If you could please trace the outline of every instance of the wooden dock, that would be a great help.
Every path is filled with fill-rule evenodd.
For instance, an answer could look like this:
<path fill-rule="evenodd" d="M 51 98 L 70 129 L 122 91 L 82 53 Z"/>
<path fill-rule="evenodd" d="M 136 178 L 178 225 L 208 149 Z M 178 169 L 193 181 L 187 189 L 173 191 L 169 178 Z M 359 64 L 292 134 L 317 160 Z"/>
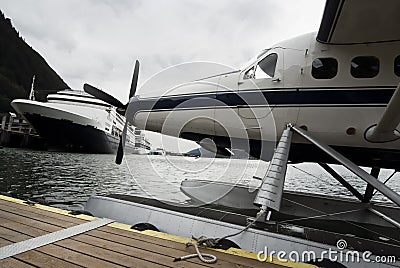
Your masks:
<path fill-rule="evenodd" d="M 206 264 L 195 258 L 177 262 L 173 262 L 174 258 L 194 253 L 193 247 L 186 248 L 185 244 L 190 239 L 148 230 L 142 232 L 130 229 L 129 225 L 114 222 L 104 226 L 43 246 L 21 253 L 0 260 L 0 267 L 265 267 L 316 267 L 307 264 L 290 262 L 280 263 L 277 259 L 274 263 L 258 262 L 256 253 L 235 249 L 230 249 L 226 251 L 200 248 L 202 253 L 209 253 L 215 255 L 219 260 L 214 264 Z M 97 218 L 84 215 L 73 216 L 67 211 L 41 205 L 29 205 L 20 200 L 0 195 L 0 254 L 5 251 L 4 247 L 19 242 L 49 234 L 97 220 Z"/>
<path fill-rule="evenodd" d="M 40 137 L 33 127 L 24 119 L 19 115 L 10 114 L 6 114 L 1 117 L 0 122 L 0 145 L 6 147 L 22 148 L 41 149 L 45 149 L 45 144 L 44 140 Z"/>

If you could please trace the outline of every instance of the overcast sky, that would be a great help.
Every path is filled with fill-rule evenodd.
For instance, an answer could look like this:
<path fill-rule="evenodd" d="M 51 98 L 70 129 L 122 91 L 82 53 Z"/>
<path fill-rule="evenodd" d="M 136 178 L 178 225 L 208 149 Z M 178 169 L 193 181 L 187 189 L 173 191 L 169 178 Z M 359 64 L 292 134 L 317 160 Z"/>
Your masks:
<path fill-rule="evenodd" d="M 214 1 L 194 0 L 145 0 L 4 0 L 0 0 L 0 8 L 28 43 L 45 58 L 50 65 L 64 80 L 73 89 L 82 89 L 83 84 L 87 82 L 105 89 L 123 102 L 127 101 L 134 60 L 139 59 L 141 63 L 139 85 L 152 75 L 172 65 L 193 61 L 211 61 L 235 67 L 239 67 L 264 48 L 278 42 L 301 34 L 318 30 L 325 4 L 325 0 L 284 0 L 259 0 L 255 1 L 243 0 L 218 0 Z"/>

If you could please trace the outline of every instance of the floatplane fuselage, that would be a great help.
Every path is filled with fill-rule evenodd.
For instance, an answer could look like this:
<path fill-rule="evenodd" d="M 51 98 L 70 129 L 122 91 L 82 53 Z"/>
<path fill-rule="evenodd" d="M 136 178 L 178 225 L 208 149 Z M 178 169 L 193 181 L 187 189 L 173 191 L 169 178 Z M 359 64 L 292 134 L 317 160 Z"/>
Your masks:
<path fill-rule="evenodd" d="M 173 91 L 169 87 L 162 92 L 144 86 L 131 101 L 127 111 L 127 118 L 133 125 L 152 131 L 193 140 L 206 148 L 214 147 L 218 153 L 224 153 L 225 148 L 240 147 L 248 151 L 251 155 L 268 161 L 278 138 L 288 123 L 293 124 L 306 130 L 315 137 L 336 149 L 358 165 L 391 168 L 400 168 L 400 141 L 395 127 L 391 131 L 390 135 L 381 139 L 371 136 L 369 132 L 379 123 L 400 81 L 400 41 L 378 43 L 339 45 L 325 44 L 316 40 L 316 33 L 310 33 L 285 41 L 263 51 L 250 63 L 242 69 L 212 76 L 176 86 Z M 331 160 L 300 137 L 294 137 L 289 159 L 293 162 L 331 162 Z"/>
<path fill-rule="evenodd" d="M 384 212 L 384 206 L 371 202 L 375 189 L 400 207 L 400 196 L 383 182 L 377 180 L 380 168 L 400 169 L 400 137 L 399 133 L 400 113 L 400 38 L 398 32 L 400 17 L 397 13 L 400 3 L 396 0 L 369 1 L 355 0 L 327 0 L 322 22 L 318 33 L 310 33 L 277 44 L 261 52 L 248 64 L 239 70 L 228 70 L 211 73 L 212 65 L 202 64 L 197 77 L 188 74 L 197 68 L 192 65 L 187 66 L 188 72 L 180 72 L 185 65 L 178 66 L 178 72 L 157 76 L 165 79 L 151 83 L 147 82 L 136 92 L 139 64 L 136 60 L 130 92 L 130 101 L 125 105 L 106 93 L 85 83 L 85 91 L 110 104 L 117 106 L 131 124 L 139 128 L 195 141 L 203 147 L 216 153 L 229 155 L 233 149 L 243 149 L 254 157 L 271 162 L 254 197 L 250 197 L 248 190 L 233 183 L 192 180 L 182 182 L 180 189 L 193 200 L 226 206 L 237 209 L 258 207 L 259 211 L 246 228 L 260 220 L 269 224 L 285 219 L 296 210 L 296 217 L 325 219 L 331 214 L 334 220 L 328 231 L 338 239 L 337 219 L 350 223 L 345 231 L 345 240 L 353 236 L 357 225 L 353 221 L 362 223 L 360 239 L 352 242 L 352 246 L 363 245 L 364 238 L 368 239 L 370 248 L 377 245 L 380 251 L 388 242 L 390 250 L 397 250 L 398 246 L 391 238 L 397 238 L 399 224 L 397 208 Z M 362 202 L 334 199 L 306 194 L 302 195 L 294 194 L 298 201 L 283 192 L 288 160 L 293 163 L 316 162 Z M 252 246 L 244 247 L 250 250 L 258 250 L 257 241 L 267 241 L 287 251 L 295 249 L 302 251 L 311 245 L 306 236 L 301 240 L 275 239 L 266 230 L 264 238 L 252 240 Z M 327 164 L 340 163 L 355 175 L 368 183 L 365 192 L 361 193 Z M 365 234 L 365 230 L 374 230 L 376 226 L 388 228 L 383 236 L 388 238 L 384 243 Z M 123 132 L 117 156 L 116 163 L 122 163 L 124 136 Z M 316 233 L 323 243 L 333 245 L 332 241 L 327 241 L 328 232 L 322 231 Z M 370 175 L 358 166 L 372 166 Z M 323 229 L 324 224 L 312 225 L 313 230 Z M 201 226 L 201 233 L 208 228 L 191 222 L 190 226 Z M 346 211 L 352 203 L 358 210 Z M 168 81 L 170 77 L 177 79 L 175 84 Z M 355 211 L 360 212 L 360 217 L 353 218 Z M 322 208 L 311 208 L 320 204 Z M 143 213 L 129 213 L 136 216 Z"/>

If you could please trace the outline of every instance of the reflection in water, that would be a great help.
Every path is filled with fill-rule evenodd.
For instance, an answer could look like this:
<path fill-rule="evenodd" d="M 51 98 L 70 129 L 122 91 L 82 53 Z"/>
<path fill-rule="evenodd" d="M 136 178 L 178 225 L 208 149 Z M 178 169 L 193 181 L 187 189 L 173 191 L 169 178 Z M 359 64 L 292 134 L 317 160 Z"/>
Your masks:
<path fill-rule="evenodd" d="M 22 199 L 40 200 L 57 207 L 68 209 L 80 209 L 91 194 L 108 194 L 112 193 L 148 196 L 171 201 L 184 202 L 189 199 L 179 191 L 180 182 L 185 179 L 201 179 L 226 181 L 244 184 L 256 185 L 260 182 L 251 178 L 255 174 L 261 176 L 262 172 L 266 170 L 268 164 L 257 161 L 253 161 L 221 159 L 193 158 L 165 156 L 127 155 L 121 166 L 114 164 L 115 155 L 76 154 L 53 152 L 44 152 L 5 148 L 0 150 L 0 192 L 7 192 L 13 196 Z M 351 197 L 348 191 L 316 165 L 312 164 L 295 165 L 297 168 L 289 167 L 285 187 L 290 190 L 333 195 Z M 340 172 L 362 193 L 366 184 L 340 167 Z M 397 175 L 387 184 L 400 193 L 400 185 L 399 176 Z M 383 170 L 380 179 L 385 180 L 392 172 L 388 170 Z M 374 197 L 379 200 L 385 200 L 382 196 L 378 194 Z M 300 170 L 307 170 L 311 175 L 305 173 Z"/>

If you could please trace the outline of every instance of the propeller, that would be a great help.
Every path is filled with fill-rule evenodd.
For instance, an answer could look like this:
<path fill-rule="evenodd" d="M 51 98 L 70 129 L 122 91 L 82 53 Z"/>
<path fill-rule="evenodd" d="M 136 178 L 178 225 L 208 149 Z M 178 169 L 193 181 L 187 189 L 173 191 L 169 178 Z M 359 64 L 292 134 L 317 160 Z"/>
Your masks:
<path fill-rule="evenodd" d="M 118 108 L 123 108 L 126 106 L 123 104 L 118 100 L 112 96 L 99 89 L 95 87 L 85 83 L 84 86 L 84 91 L 89 94 L 109 104 Z"/>
<path fill-rule="evenodd" d="M 128 106 L 129 102 L 125 104 L 122 103 L 114 97 L 95 87 L 91 85 L 85 83 L 83 87 L 85 92 L 113 106 L 117 107 L 117 111 L 124 115 Z M 124 152 L 124 147 L 125 143 L 128 123 L 125 117 L 125 123 L 118 147 L 116 158 L 116 164 L 121 164 L 122 162 Z M 129 100 L 134 96 L 136 92 L 139 74 L 139 70 L 140 64 L 138 60 L 136 60 L 133 73 L 131 85 L 129 95 Z"/>

